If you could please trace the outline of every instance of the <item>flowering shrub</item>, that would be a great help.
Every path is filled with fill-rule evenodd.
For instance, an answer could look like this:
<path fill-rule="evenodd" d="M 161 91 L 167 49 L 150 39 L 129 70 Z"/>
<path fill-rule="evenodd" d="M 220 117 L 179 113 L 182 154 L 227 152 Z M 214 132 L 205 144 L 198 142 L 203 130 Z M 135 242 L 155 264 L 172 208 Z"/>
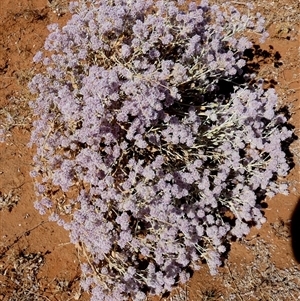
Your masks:
<path fill-rule="evenodd" d="M 248 233 L 250 224 L 260 226 L 264 221 L 258 201 L 260 197 L 286 191 L 287 184 L 277 184 L 277 179 L 286 175 L 289 168 L 280 144 L 292 135 L 285 125 L 286 119 L 276 111 L 277 96 L 273 89 L 265 90 L 261 84 L 250 84 L 251 74 L 244 74 L 245 58 L 243 53 L 253 45 L 242 34 L 249 30 L 265 35 L 261 15 L 253 17 L 242 15 L 233 7 L 209 5 L 205 0 L 198 7 L 194 2 L 183 10 L 184 1 L 109 0 L 86 0 L 70 4 L 72 19 L 61 29 L 55 24 L 48 26 L 51 32 L 45 43 L 44 52 L 37 52 L 34 62 L 44 64 L 45 71 L 35 76 L 30 84 L 31 91 L 38 96 L 31 104 L 36 116 L 31 142 L 37 146 L 32 174 L 36 179 L 37 201 L 34 206 L 43 214 L 50 210 L 50 217 L 70 231 L 71 241 L 81 246 L 88 263 L 81 265 L 84 276 L 81 287 L 92 292 L 92 300 L 144 300 L 146 293 L 157 294 L 171 290 L 175 284 L 187 281 L 189 268 L 197 269 L 199 260 L 206 261 L 212 273 L 216 272 L 229 239 L 233 237 L 239 238 Z"/>

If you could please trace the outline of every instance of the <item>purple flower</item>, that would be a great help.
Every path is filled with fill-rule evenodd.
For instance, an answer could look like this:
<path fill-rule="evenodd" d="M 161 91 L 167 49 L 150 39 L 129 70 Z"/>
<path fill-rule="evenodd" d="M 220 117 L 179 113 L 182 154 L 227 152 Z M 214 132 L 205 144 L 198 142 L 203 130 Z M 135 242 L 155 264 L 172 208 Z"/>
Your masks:
<path fill-rule="evenodd" d="M 282 145 L 293 134 L 286 125 L 286 118 L 277 111 L 277 96 L 274 89 L 264 89 L 254 74 L 244 74 L 246 64 L 244 51 L 253 46 L 244 33 L 252 29 L 264 36 L 264 21 L 260 15 L 242 15 L 232 6 L 209 5 L 207 1 L 185 5 L 184 1 L 148 1 L 144 0 L 116 1 L 87 0 L 71 4 L 70 8 L 72 17 L 62 29 L 56 24 L 49 26 L 50 33 L 42 50 L 35 55 L 34 62 L 39 62 L 46 68 L 34 77 L 28 86 L 37 99 L 30 104 L 35 119 L 30 144 L 36 146 L 36 153 L 33 159 L 37 199 L 34 205 L 41 214 L 50 213 L 50 218 L 69 231 L 71 242 L 80 244 L 87 252 L 91 269 L 82 268 L 86 274 L 81 286 L 92 294 L 92 300 L 142 300 L 146 297 L 141 288 L 158 295 L 173 288 L 176 278 L 185 283 L 190 276 L 183 271 L 187 267 L 198 269 L 197 261 L 204 258 L 213 274 L 221 264 L 220 258 L 232 236 L 240 238 L 249 233 L 249 225 L 261 225 L 264 221 L 257 199 L 267 194 L 286 193 L 288 188 L 284 183 L 278 184 L 276 178 L 287 175 L 289 167 Z M 229 83 L 232 93 L 224 93 L 224 86 Z M 233 220 L 230 224 L 226 223 L 228 216 Z"/>

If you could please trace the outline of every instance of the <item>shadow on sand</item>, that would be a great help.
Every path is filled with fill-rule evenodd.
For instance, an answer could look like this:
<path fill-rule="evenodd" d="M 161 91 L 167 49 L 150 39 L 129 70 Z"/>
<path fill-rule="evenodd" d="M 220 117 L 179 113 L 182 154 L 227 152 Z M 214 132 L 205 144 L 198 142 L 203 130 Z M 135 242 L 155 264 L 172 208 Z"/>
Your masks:
<path fill-rule="evenodd" d="M 292 246 L 294 256 L 298 263 L 300 263 L 300 197 L 298 200 L 298 203 L 294 210 L 292 217 L 291 224 L 291 228 Z"/>

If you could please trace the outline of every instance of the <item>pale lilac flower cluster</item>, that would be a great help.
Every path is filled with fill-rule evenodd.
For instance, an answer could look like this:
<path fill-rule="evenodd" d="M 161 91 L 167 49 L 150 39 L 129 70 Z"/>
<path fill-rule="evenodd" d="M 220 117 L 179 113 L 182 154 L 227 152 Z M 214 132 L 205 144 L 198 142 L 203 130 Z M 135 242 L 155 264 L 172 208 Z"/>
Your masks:
<path fill-rule="evenodd" d="M 250 29 L 264 35 L 263 18 L 241 15 L 234 7 L 209 5 L 205 0 L 198 6 L 192 2 L 184 11 L 181 6 L 185 1 L 107 0 L 83 0 L 71 4 L 72 19 L 61 29 L 56 24 L 49 26 L 50 33 L 44 46 L 46 55 L 42 52 L 37 53 L 33 61 L 43 63 L 45 71 L 35 76 L 30 85 L 31 91 L 38 96 L 31 105 L 36 116 L 30 144 L 36 144 L 35 169 L 31 174 L 35 177 L 38 200 L 35 205 L 41 213 L 52 212 L 50 219 L 56 221 L 70 231 L 71 241 L 81 246 L 89 260 L 82 268 L 85 277 L 82 283 L 83 289 L 92 291 L 92 300 L 144 300 L 147 293 L 158 294 L 171 290 L 174 285 L 189 279 L 188 268 L 197 269 L 197 262 L 205 260 L 214 274 L 221 263 L 221 257 L 231 236 L 241 237 L 249 232 L 249 224 L 261 225 L 264 220 L 257 198 L 265 194 L 286 193 L 286 184 L 277 184 L 278 177 L 284 177 L 290 170 L 280 144 L 292 135 L 285 126 L 286 118 L 276 111 L 277 97 L 274 90 L 264 90 L 261 85 L 235 84 L 242 77 L 246 60 L 242 53 L 253 45 L 243 34 Z"/>

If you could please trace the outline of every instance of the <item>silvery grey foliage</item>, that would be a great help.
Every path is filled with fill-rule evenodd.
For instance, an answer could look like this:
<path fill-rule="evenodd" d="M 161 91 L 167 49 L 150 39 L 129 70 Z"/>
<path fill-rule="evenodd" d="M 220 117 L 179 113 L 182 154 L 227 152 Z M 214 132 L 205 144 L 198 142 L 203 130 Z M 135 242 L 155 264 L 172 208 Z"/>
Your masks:
<path fill-rule="evenodd" d="M 192 2 L 185 8 L 185 1 L 103 0 L 72 2 L 70 8 L 72 17 L 64 27 L 53 24 L 49 26 L 50 33 L 42 50 L 35 55 L 34 61 L 43 65 L 45 71 L 37 74 L 30 83 L 31 92 L 36 94 L 36 100 L 30 104 L 36 116 L 30 144 L 37 146 L 32 175 L 35 179 L 38 198 L 34 205 L 42 213 L 51 212 L 50 219 L 56 221 L 70 231 L 71 242 L 81 244 L 89 259 L 82 267 L 84 278 L 81 287 L 92 292 L 92 300 L 145 300 L 146 293 L 159 294 L 171 290 L 174 285 L 186 282 L 189 277 L 188 268 L 197 269 L 199 260 L 205 260 L 212 273 L 216 273 L 229 238 L 233 236 L 239 238 L 249 233 L 249 223 L 259 226 L 265 221 L 257 200 L 258 196 L 286 192 L 287 186 L 276 182 L 277 178 L 286 176 L 289 168 L 280 144 L 292 135 L 285 126 L 286 118 L 276 111 L 277 96 L 273 89 L 265 90 L 261 84 L 251 84 L 245 79 L 254 75 L 244 74 L 245 59 L 244 51 L 252 47 L 252 43 L 243 35 L 249 31 L 265 36 L 263 19 L 259 14 L 254 17 L 242 15 L 230 5 L 216 6 L 203 1 L 199 6 Z M 224 84 L 233 90 L 224 90 Z"/>

